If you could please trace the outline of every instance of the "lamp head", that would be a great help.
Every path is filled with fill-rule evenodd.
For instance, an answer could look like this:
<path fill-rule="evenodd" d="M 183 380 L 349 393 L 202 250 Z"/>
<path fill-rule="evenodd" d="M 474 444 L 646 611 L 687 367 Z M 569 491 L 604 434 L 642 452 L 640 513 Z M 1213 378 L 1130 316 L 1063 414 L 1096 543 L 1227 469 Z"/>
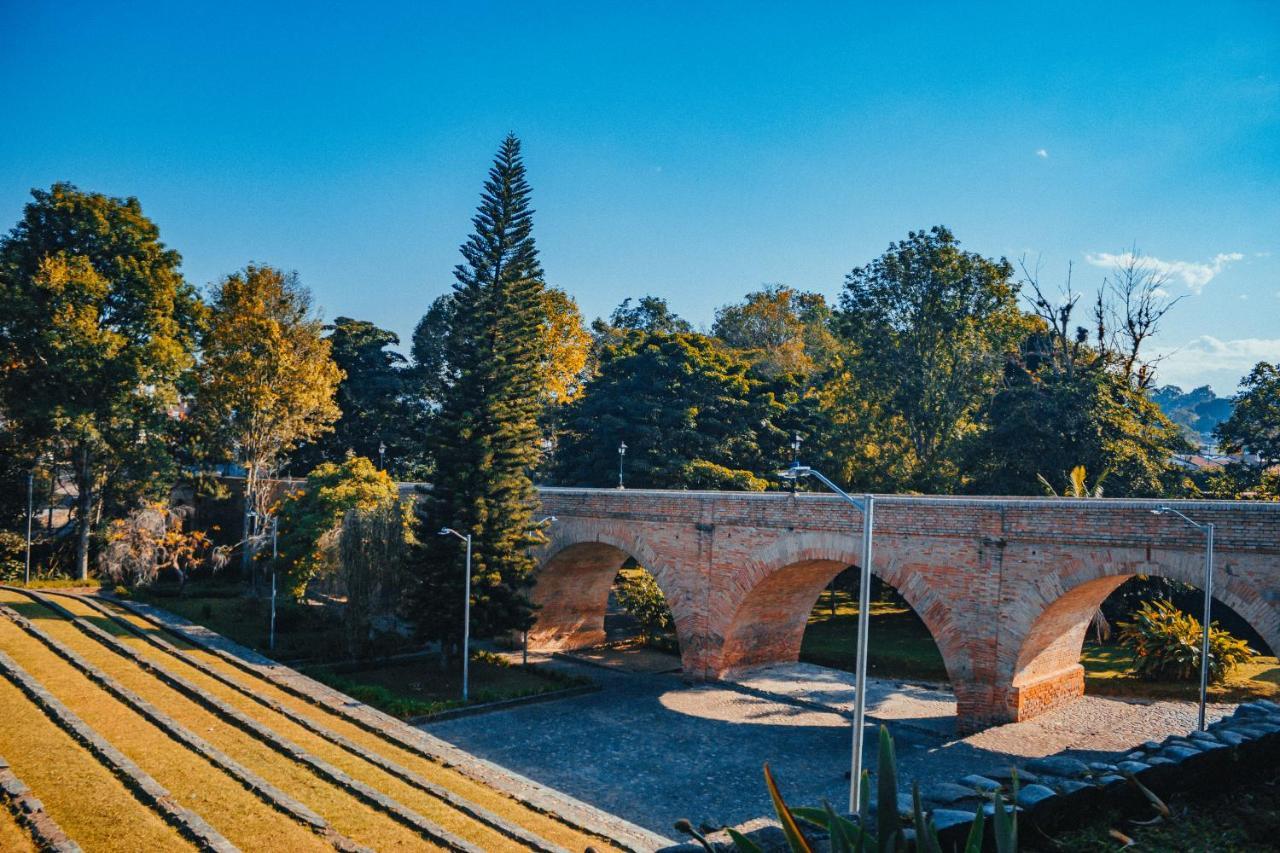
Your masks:
<path fill-rule="evenodd" d="M 786 470 L 777 472 L 777 476 L 785 480 L 794 481 L 811 474 L 811 468 L 808 466 L 803 466 L 797 464 Z"/>
<path fill-rule="evenodd" d="M 1151 513 L 1158 516 L 1163 515 L 1171 511 L 1168 506 L 1161 506 L 1154 509 L 1150 510 Z"/>
<path fill-rule="evenodd" d="M 455 533 L 452 529 L 445 527 L 438 530 L 438 535 L 449 535 Z"/>

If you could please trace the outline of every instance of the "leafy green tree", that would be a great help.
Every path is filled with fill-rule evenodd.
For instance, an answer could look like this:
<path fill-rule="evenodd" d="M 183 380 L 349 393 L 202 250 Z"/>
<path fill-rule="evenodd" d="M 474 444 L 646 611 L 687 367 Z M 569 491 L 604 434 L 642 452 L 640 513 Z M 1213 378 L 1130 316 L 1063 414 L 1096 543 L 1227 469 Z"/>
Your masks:
<path fill-rule="evenodd" d="M 491 168 L 473 224 L 476 230 L 461 247 L 463 262 L 456 267 L 450 319 L 443 353 L 446 381 L 430 437 L 430 452 L 439 463 L 422 508 L 421 546 L 412 563 L 421 584 L 411 608 L 421 637 L 440 641 L 447 654 L 451 642 L 460 636 L 464 549 L 456 537 L 436 535 L 445 525 L 473 538 L 472 589 L 472 629 L 481 637 L 532 625 L 532 607 L 528 594 L 536 564 L 528 549 L 543 540 L 532 518 L 537 496 L 529 474 L 540 458 L 538 419 L 544 378 L 540 332 L 546 320 L 543 276 L 532 231 L 530 192 L 517 138 L 507 136 Z"/>
<path fill-rule="evenodd" d="M 691 325 L 672 311 L 665 299 L 647 294 L 635 302 L 630 298 L 626 298 L 611 314 L 609 324 L 613 329 L 628 331 L 656 332 L 668 334 L 692 332 Z"/>
<path fill-rule="evenodd" d="M 984 494 L 1040 494 L 1042 477 L 1057 485 L 1068 481 L 1072 469 L 1080 465 L 1104 483 L 1108 496 L 1161 496 L 1175 487 L 1169 459 L 1186 445 L 1179 430 L 1141 390 L 1135 388 L 1120 373 L 1100 363 L 1076 370 L 1070 376 L 1042 369 L 1034 371 L 1021 362 L 1008 368 L 1006 384 L 981 411 L 987 429 L 972 435 L 967 451 L 968 491 Z"/>
<path fill-rule="evenodd" d="M 620 581 L 617 586 L 619 603 L 639 624 L 643 641 L 650 643 L 670 633 L 674 627 L 673 615 L 655 578 L 645 569 L 637 567 L 632 569 L 625 569 L 619 574 Z"/>
<path fill-rule="evenodd" d="M 399 588 L 409 544 L 408 514 L 400 501 L 390 500 L 368 507 L 357 507 L 348 511 L 343 518 L 338 538 L 338 559 L 346 600 L 343 612 L 343 623 L 348 655 L 361 660 L 371 657 L 373 652 L 374 618 L 380 603 L 394 598 Z"/>
<path fill-rule="evenodd" d="M 830 329 L 832 314 L 822 294 L 801 292 L 783 285 L 772 285 L 747 295 L 743 303 L 724 306 L 716 312 L 712 333 L 730 346 L 746 351 L 765 376 L 797 374 L 807 377 L 828 365 L 835 341 Z"/>
<path fill-rule="evenodd" d="M 1004 364 L 1030 329 L 1029 319 L 1019 310 L 1012 266 L 1005 260 L 994 261 L 961 249 L 958 240 L 943 226 L 911 233 L 867 266 L 855 268 L 846 278 L 834 329 L 852 347 L 846 358 L 854 358 L 839 404 L 876 409 L 864 424 L 875 429 L 857 441 L 877 447 L 875 455 L 892 454 L 901 467 L 894 474 L 896 488 L 938 491 L 952 491 L 959 483 L 958 452 L 981 405 L 997 390 Z M 850 448 L 854 455 L 867 450 Z"/>
<path fill-rule="evenodd" d="M 1257 454 L 1265 464 L 1280 462 L 1280 365 L 1260 361 L 1241 383 L 1242 390 L 1235 400 L 1235 406 L 1229 418 L 1217 427 L 1216 434 L 1223 446 L 1231 451 L 1248 450 Z"/>
<path fill-rule="evenodd" d="M 291 455 L 290 465 L 306 471 L 322 462 L 340 462 L 350 453 L 384 463 L 386 468 L 399 473 L 407 469 L 412 461 L 414 412 L 406 397 L 408 372 L 406 358 L 389 348 L 400 345 L 398 336 L 369 322 L 339 316 L 328 331 L 332 360 L 345 375 L 337 387 L 336 401 L 341 413 L 332 430 Z M 381 461 L 379 451 L 382 445 L 387 449 Z"/>
<path fill-rule="evenodd" d="M 35 190 L 19 222 L 0 243 L 0 418 L 17 436 L 31 459 L 44 451 L 69 461 L 78 491 L 75 572 L 81 579 L 88 575 L 91 532 L 107 500 L 113 513 L 162 492 L 172 464 L 167 439 L 172 427 L 178 379 L 190 366 L 204 308 L 179 271 L 181 256 L 161 243 L 157 227 L 144 215 L 138 201 L 85 192 L 61 182 L 47 191 Z"/>
<path fill-rule="evenodd" d="M 399 492 L 395 481 L 366 457 L 350 456 L 340 464 L 328 462 L 321 463 L 307 476 L 305 485 L 282 500 L 276 512 L 279 534 L 279 569 L 286 577 L 289 590 L 295 598 L 300 598 L 311 581 L 332 574 L 336 567 L 336 541 L 344 515 L 353 510 L 367 511 L 398 500 Z"/>
<path fill-rule="evenodd" d="M 774 401 L 763 393 L 761 381 L 751 375 L 748 361 L 713 338 L 698 334 L 630 331 L 619 342 L 604 346 L 598 373 L 567 413 L 556 469 L 556 480 L 569 485 L 609 486 L 617 483 L 619 443 L 626 442 L 625 479 L 627 485 L 645 488 L 730 488 L 752 482 L 752 473 L 767 470 L 760 446 L 761 423 L 779 412 L 763 408 Z"/>
<path fill-rule="evenodd" d="M 295 276 L 267 266 L 250 265 L 220 281 L 212 295 L 210 324 L 202 340 L 194 416 L 209 444 L 241 464 L 246 469 L 243 568 L 248 569 L 253 551 L 247 544 L 262 537 L 269 512 L 269 477 L 290 451 L 329 432 L 341 413 L 334 399 L 343 374 L 331 358 L 331 344 L 323 335 L 323 324 L 312 311 L 310 294 Z"/>

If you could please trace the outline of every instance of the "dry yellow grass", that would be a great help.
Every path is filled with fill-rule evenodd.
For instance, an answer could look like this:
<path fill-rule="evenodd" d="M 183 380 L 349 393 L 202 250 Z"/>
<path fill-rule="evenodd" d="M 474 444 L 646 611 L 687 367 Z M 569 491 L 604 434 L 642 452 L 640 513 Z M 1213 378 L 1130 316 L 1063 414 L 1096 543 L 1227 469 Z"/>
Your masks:
<path fill-rule="evenodd" d="M 71 710 L 169 790 L 180 803 L 200 815 L 233 843 L 247 849 L 296 850 L 300 851 L 332 849 L 328 843 L 305 826 L 254 796 L 232 777 L 173 739 L 126 705 L 116 699 L 8 620 L 0 618 L 0 646 Z"/>
<path fill-rule="evenodd" d="M 381 850 L 412 850 L 435 849 L 433 845 L 416 832 L 366 804 L 337 786 L 317 776 L 306 767 L 271 749 L 160 682 L 154 677 L 80 632 L 75 626 L 38 604 L 21 602 L 0 590 L 0 598 L 37 624 L 56 640 L 152 703 L 161 711 L 210 742 L 252 771 L 307 805 L 326 819 L 337 831 L 362 844 Z"/>
<path fill-rule="evenodd" d="M 6 678 L 0 678 L 0 728 L 0 754 L 5 756 L 14 771 L 44 803 L 47 814 L 88 853 L 95 851 L 140 850 L 169 851 L 194 849 L 178 832 L 132 795 L 121 782 L 88 751 L 53 723 L 43 712 Z"/>
<path fill-rule="evenodd" d="M 581 850 L 590 845 L 601 851 L 617 849 L 604 840 L 569 826 L 555 818 L 525 806 L 507 795 L 473 779 L 458 771 L 441 765 L 362 728 L 340 715 L 298 698 L 265 679 L 251 675 L 210 653 L 154 628 L 151 624 L 122 608 L 109 605 L 113 612 L 145 631 L 154 633 L 255 693 L 272 700 L 349 740 L 402 766 L 476 804 L 483 807 L 568 850 Z M 88 611 L 87 605 L 77 604 Z"/>
<path fill-rule="evenodd" d="M 34 853 L 37 849 L 30 835 L 24 827 L 18 823 L 17 819 L 6 805 L 0 804 L 0 849 L 9 853 Z"/>
<path fill-rule="evenodd" d="M 155 661 L 274 731 L 318 758 L 333 765 L 442 827 L 487 850 L 521 850 L 523 846 L 441 801 L 302 727 L 285 716 L 266 707 L 212 678 L 178 658 L 171 656 L 97 614 L 87 604 L 63 599 L 58 602 L 75 614 L 86 618 L 115 635 L 117 639 L 149 659 Z"/>

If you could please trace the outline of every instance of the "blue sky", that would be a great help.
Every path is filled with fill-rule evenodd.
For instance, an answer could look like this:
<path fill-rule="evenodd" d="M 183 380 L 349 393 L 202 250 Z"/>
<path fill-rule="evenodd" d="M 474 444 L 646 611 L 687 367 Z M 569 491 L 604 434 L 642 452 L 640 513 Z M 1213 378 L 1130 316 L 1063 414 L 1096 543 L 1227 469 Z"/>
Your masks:
<path fill-rule="evenodd" d="M 0 223 L 14 223 L 31 188 L 62 180 L 114 195 L 136 195 L 202 287 L 251 260 L 298 270 L 327 315 L 369 319 L 406 337 L 431 300 L 448 287 L 488 163 L 506 131 L 522 136 L 537 208 L 536 231 L 549 281 L 574 295 L 590 319 L 631 295 L 659 294 L 697 325 L 709 325 L 717 308 L 770 281 L 837 295 L 844 275 L 911 230 L 946 223 L 969 248 L 990 255 L 1038 257 L 1051 284 L 1074 262 L 1078 287 L 1094 289 L 1108 260 L 1134 246 L 1167 266 L 1171 292 L 1188 297 L 1171 312 L 1157 347 L 1170 354 L 1160 379 L 1187 385 L 1210 382 L 1224 394 L 1257 359 L 1280 360 L 1280 5 L 1270 3 L 1032 4 L 463 3 L 319 4 L 2 2 L 0 17 Z"/>

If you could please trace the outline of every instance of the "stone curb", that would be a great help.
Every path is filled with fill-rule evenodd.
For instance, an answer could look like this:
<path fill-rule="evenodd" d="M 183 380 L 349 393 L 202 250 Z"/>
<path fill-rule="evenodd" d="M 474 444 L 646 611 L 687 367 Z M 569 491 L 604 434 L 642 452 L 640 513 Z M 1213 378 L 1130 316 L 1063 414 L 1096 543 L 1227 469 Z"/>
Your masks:
<path fill-rule="evenodd" d="M 81 597 L 76 598 L 131 633 L 230 688 L 296 723 L 304 728 L 438 799 L 466 815 L 513 839 L 545 853 L 568 853 L 564 849 L 550 843 L 519 826 L 511 823 L 494 813 L 432 782 L 388 759 L 361 746 L 275 701 L 256 694 L 212 667 L 162 639 L 148 634 L 130 623 L 114 615 L 100 603 Z"/>
<path fill-rule="evenodd" d="M 483 853 L 482 849 L 438 825 L 400 803 L 315 756 L 162 665 L 146 658 L 118 641 L 106 631 L 74 614 L 44 596 L 26 593 L 70 621 L 82 632 L 205 707 L 219 717 L 254 737 L 286 757 L 308 766 L 321 777 L 412 828 L 426 837 L 451 849 L 479 853 Z"/>
<path fill-rule="evenodd" d="M 291 669 L 197 624 L 157 607 L 138 602 L 117 601 L 120 606 L 246 672 L 266 679 L 290 694 L 340 715 L 369 732 L 380 735 L 423 757 L 453 769 L 571 827 L 598 836 L 634 853 L 644 853 L 672 844 L 672 840 L 469 753 Z"/>
<path fill-rule="evenodd" d="M 302 803 L 271 784 L 172 719 L 142 697 L 125 687 L 61 644 L 9 607 L 0 604 L 0 614 L 14 623 L 116 698 L 163 731 L 166 735 L 221 769 L 269 805 L 297 819 L 324 837 L 340 850 L 354 852 L 366 849 L 336 831 L 324 819 Z"/>
<path fill-rule="evenodd" d="M 1116 763 L 1098 762 L 1088 764 L 1063 754 L 1027 761 L 1023 768 L 1007 767 L 984 775 L 970 774 L 956 783 L 933 784 L 920 792 L 927 812 L 936 821 L 944 850 L 963 843 L 979 806 L 990 814 L 992 793 L 1010 794 L 1012 774 L 1016 772 L 1020 783 L 1016 802 L 1020 815 L 1045 833 L 1078 822 L 1079 816 L 1099 806 L 1104 798 L 1131 814 L 1151 808 L 1139 785 L 1162 797 L 1174 792 L 1211 789 L 1228 783 L 1243 770 L 1274 766 L 1280 755 L 1280 705 L 1265 699 L 1239 705 L 1231 716 L 1211 724 L 1206 732 L 1194 731 L 1185 736 L 1169 736 L 1162 742 L 1150 741 L 1122 756 Z M 778 824 L 768 819 L 755 819 L 736 828 L 766 851 L 786 850 Z M 719 832 L 707 837 L 714 851 L 735 850 L 726 833 Z M 704 848 L 683 843 L 667 849 L 664 853 L 683 853 Z"/>
<path fill-rule="evenodd" d="M 49 716 L 60 727 L 83 745 L 122 779 L 144 805 L 153 806 L 160 811 L 165 820 L 203 849 L 217 853 L 234 853 L 239 850 L 194 812 L 180 805 L 165 788 L 79 718 L 6 654 L 0 650 L 0 667 L 6 676 Z"/>
<path fill-rule="evenodd" d="M 38 848 L 49 853 L 82 853 L 81 849 L 44 810 L 43 804 L 34 794 L 31 789 L 16 776 L 4 758 L 0 756 L 0 793 L 19 822 L 27 828 Z"/>
<path fill-rule="evenodd" d="M 407 725 L 414 726 L 460 718 L 532 704 L 577 696 L 600 691 L 599 685 L 590 684 L 572 686 L 558 690 L 450 709 L 434 713 L 412 717 L 405 721 Z"/>

